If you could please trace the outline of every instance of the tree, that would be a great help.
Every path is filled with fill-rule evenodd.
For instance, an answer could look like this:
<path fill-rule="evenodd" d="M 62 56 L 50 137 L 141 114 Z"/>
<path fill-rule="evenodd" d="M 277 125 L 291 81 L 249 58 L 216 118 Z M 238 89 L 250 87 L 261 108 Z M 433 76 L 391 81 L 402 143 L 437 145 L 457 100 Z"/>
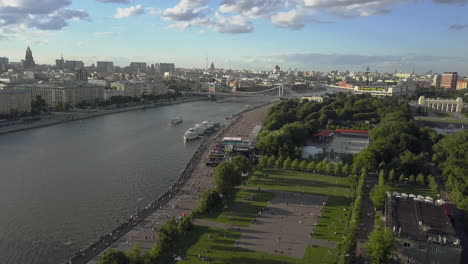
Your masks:
<path fill-rule="evenodd" d="M 288 157 L 283 163 L 283 169 L 291 169 L 291 164 L 292 162 L 290 157 Z"/>
<path fill-rule="evenodd" d="M 283 166 L 283 164 L 285 160 L 281 155 L 280 158 L 279 156 L 275 163 L 275 167 L 278 168 L 282 168 Z"/>
<path fill-rule="evenodd" d="M 404 174 L 402 173 L 399 178 L 398 181 L 402 183 L 403 182 L 407 179 L 406 178 Z"/>
<path fill-rule="evenodd" d="M 350 166 L 347 162 L 343 167 L 343 168 L 342 170 L 344 175 L 348 176 L 350 173 Z"/>
<path fill-rule="evenodd" d="M 370 194 L 370 197 L 373 203 L 375 208 L 378 210 L 380 210 L 384 208 L 384 204 L 386 195 L 386 192 L 390 190 L 389 186 L 377 184 L 379 185 L 375 185 Z"/>
<path fill-rule="evenodd" d="M 335 166 L 334 172 L 336 175 L 340 175 L 343 174 L 343 166 L 341 162 L 338 162 Z"/>
<path fill-rule="evenodd" d="M 382 168 L 382 170 L 380 170 L 378 179 L 378 183 L 381 187 L 382 186 L 385 184 L 385 172 Z"/>
<path fill-rule="evenodd" d="M 201 195 L 200 200 L 200 204 L 197 210 L 201 214 L 214 211 L 222 207 L 223 202 L 222 200 L 219 192 L 213 189 L 208 189 Z"/>
<path fill-rule="evenodd" d="M 415 177 L 412 173 L 409 178 L 409 183 L 415 183 L 416 181 Z"/>
<path fill-rule="evenodd" d="M 418 174 L 416 178 L 416 182 L 421 185 L 425 185 L 425 178 L 423 174 L 421 173 L 419 174 Z"/>
<path fill-rule="evenodd" d="M 306 160 L 302 160 L 299 165 L 300 170 L 302 171 L 306 171 L 307 169 L 307 167 L 308 165 Z"/>
<path fill-rule="evenodd" d="M 232 162 L 234 166 L 240 173 L 244 174 L 248 173 L 251 168 L 249 161 L 243 156 L 237 156 L 232 159 Z"/>
<path fill-rule="evenodd" d="M 334 172 L 334 168 L 332 163 L 327 161 L 325 165 L 325 173 L 330 174 Z"/>
<path fill-rule="evenodd" d="M 268 159 L 267 166 L 271 168 L 275 166 L 276 158 L 274 155 L 270 156 Z"/>
<path fill-rule="evenodd" d="M 232 164 L 234 163 L 227 162 L 223 162 L 218 165 L 214 171 L 214 175 L 216 186 L 217 191 L 223 194 L 229 194 L 234 186 L 241 184 L 241 174 L 239 170 Z"/>
<path fill-rule="evenodd" d="M 45 100 L 40 96 L 36 96 L 36 98 L 31 101 L 31 113 L 35 115 L 39 114 L 43 112 L 47 112 L 47 104 Z"/>
<path fill-rule="evenodd" d="M 259 169 L 263 169 L 263 168 L 267 167 L 269 158 L 268 156 L 262 156 L 259 160 L 259 162 L 257 166 Z"/>
<path fill-rule="evenodd" d="M 396 240 L 392 232 L 389 228 L 376 228 L 369 236 L 369 242 L 365 246 L 366 252 L 367 252 L 372 264 L 388 264 L 393 263 L 393 256 L 395 252 L 396 248 Z"/>
<path fill-rule="evenodd" d="M 313 172 L 316 168 L 316 166 L 315 161 L 311 161 L 307 166 L 307 170 L 310 172 Z"/>
<path fill-rule="evenodd" d="M 438 184 L 435 179 L 432 175 L 430 175 L 427 177 L 429 188 L 430 186 L 431 191 L 435 192 L 433 193 L 437 193 L 439 192 L 439 188 Z"/>
<path fill-rule="evenodd" d="M 390 174 L 389 172 L 388 180 L 391 182 L 395 181 L 396 174 L 394 170 L 395 169 L 391 169 Z"/>
<path fill-rule="evenodd" d="M 98 264 L 130 264 L 130 260 L 129 259 L 125 254 L 124 252 L 114 249 L 109 249 L 104 252 L 103 256 L 99 259 Z"/>
<path fill-rule="evenodd" d="M 326 161 L 325 159 L 321 161 L 316 165 L 316 170 L 321 173 L 325 173 L 325 169 Z"/>
<path fill-rule="evenodd" d="M 296 159 L 291 163 L 291 168 L 295 170 L 299 170 L 300 168 L 299 164 L 300 164 L 299 160 L 297 159 Z"/>
<path fill-rule="evenodd" d="M 162 226 L 157 230 L 158 236 L 158 241 L 155 245 L 151 251 L 151 253 L 154 257 L 157 263 L 172 263 L 173 259 L 173 255 L 175 251 L 175 242 L 179 235 L 178 228 L 176 221 L 174 217 L 172 217 Z"/>

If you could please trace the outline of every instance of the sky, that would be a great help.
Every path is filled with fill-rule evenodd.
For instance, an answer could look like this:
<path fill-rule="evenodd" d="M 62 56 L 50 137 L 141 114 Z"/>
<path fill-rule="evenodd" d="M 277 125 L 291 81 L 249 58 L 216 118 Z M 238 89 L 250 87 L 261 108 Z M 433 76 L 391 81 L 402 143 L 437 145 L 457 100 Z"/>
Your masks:
<path fill-rule="evenodd" d="M 246 69 L 272 69 L 277 64 L 286 69 L 330 71 L 335 69 L 339 70 L 362 71 L 369 65 L 371 70 L 409 72 L 413 70 L 421 74 L 430 70 L 436 72 L 455 71 L 468 75 L 468 0 L 0 0 L 0 57 L 8 57 L 12 61 L 19 61 L 24 58 L 27 45 L 31 47 L 36 64 L 53 64 L 56 58 L 83 60 L 87 66 L 99 60 L 114 61 L 114 65 L 127 66 L 131 61 L 158 62 L 174 62 L 176 67 L 193 68 L 204 68 L 213 61 L 217 68 Z"/>

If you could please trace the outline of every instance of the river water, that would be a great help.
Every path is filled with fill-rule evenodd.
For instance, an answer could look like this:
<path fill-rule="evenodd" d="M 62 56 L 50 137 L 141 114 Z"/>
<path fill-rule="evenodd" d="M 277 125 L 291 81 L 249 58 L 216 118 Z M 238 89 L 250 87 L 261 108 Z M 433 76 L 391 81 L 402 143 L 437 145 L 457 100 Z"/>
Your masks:
<path fill-rule="evenodd" d="M 138 111 L 127 112 L 8 134 L 0 135 L 0 264 L 54 263 L 63 263 L 77 251 L 95 241 L 101 235 L 111 230 L 139 208 L 143 208 L 171 186 L 200 144 L 199 141 L 184 143 L 183 134 L 187 129 L 204 120 L 223 122 L 227 116 L 253 106 L 265 103 L 271 99 L 235 98 L 214 102 L 201 101 Z M 184 119 L 184 123 L 174 126 L 168 126 L 169 120 L 179 115 Z"/>

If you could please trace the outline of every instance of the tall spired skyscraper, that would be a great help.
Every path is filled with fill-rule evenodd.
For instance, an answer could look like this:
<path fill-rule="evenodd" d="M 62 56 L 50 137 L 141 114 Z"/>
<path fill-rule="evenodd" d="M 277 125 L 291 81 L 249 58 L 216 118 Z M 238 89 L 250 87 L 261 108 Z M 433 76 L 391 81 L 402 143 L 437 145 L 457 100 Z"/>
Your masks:
<path fill-rule="evenodd" d="M 33 60 L 32 52 L 29 46 L 28 47 L 26 51 L 25 61 L 24 62 L 23 67 L 25 70 L 29 70 L 34 69 L 35 65 L 34 58 Z"/>

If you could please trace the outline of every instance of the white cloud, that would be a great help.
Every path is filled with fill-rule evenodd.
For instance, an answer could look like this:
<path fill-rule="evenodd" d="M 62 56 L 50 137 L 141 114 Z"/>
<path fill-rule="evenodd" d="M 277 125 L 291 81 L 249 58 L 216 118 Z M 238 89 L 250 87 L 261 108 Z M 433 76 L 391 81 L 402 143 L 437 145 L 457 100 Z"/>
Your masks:
<path fill-rule="evenodd" d="M 210 21 L 207 25 L 209 28 L 216 32 L 221 33 L 239 34 L 242 33 L 249 33 L 253 31 L 253 26 L 251 22 L 243 16 L 239 15 L 228 17 L 217 14 L 215 16 L 215 20 Z"/>
<path fill-rule="evenodd" d="M 279 0 L 224 0 L 219 7 L 219 11 L 225 13 L 239 13 L 247 17 L 254 18 L 268 16 L 283 8 L 287 7 L 289 1 Z"/>
<path fill-rule="evenodd" d="M 304 27 L 304 16 L 303 12 L 299 9 L 292 9 L 292 10 L 284 12 L 280 12 L 272 16 L 271 17 L 271 21 L 275 26 L 283 28 L 287 28 L 295 30 L 300 29 Z"/>
<path fill-rule="evenodd" d="M 172 8 L 168 8 L 163 11 L 162 14 L 163 19 L 170 21 L 189 21 L 197 18 L 204 17 L 204 11 L 210 9 L 204 4 L 207 4 L 208 0 L 181 0 L 177 5 Z"/>
<path fill-rule="evenodd" d="M 116 15 L 115 13 L 114 18 L 119 19 L 125 18 L 134 15 L 141 15 L 145 13 L 144 8 L 140 5 L 135 5 L 137 6 L 132 6 L 128 8 L 117 8 Z"/>
<path fill-rule="evenodd" d="M 119 35 L 119 33 L 117 32 L 96 32 L 95 31 L 94 36 L 99 37 L 114 37 Z"/>
<path fill-rule="evenodd" d="M 89 15 L 86 11 L 82 10 L 68 9 L 67 7 L 73 2 L 69 0 L 0 0 L 0 28 L 10 28 L 21 24 L 26 25 L 31 28 L 36 28 L 42 30 L 58 30 L 67 26 L 69 20 L 87 20 Z"/>

